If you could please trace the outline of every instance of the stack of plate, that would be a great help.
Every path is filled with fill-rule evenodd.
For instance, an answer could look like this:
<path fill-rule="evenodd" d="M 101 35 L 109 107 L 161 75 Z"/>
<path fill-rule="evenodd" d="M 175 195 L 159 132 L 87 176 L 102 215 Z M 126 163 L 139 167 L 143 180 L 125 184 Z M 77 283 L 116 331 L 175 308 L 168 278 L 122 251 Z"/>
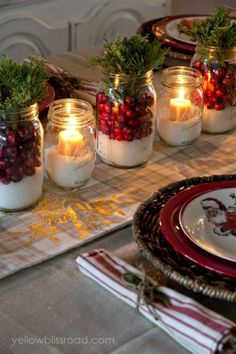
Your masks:
<path fill-rule="evenodd" d="M 148 35 L 151 40 L 157 38 L 162 41 L 165 45 L 170 48 L 168 56 L 172 58 L 182 60 L 183 62 L 179 64 L 184 64 L 184 61 L 189 61 L 193 55 L 195 51 L 196 44 L 192 38 L 184 34 L 180 33 L 178 29 L 178 25 L 184 20 L 192 21 L 198 19 L 202 19 L 206 18 L 206 15 L 196 15 L 191 14 L 185 15 L 169 16 L 158 19 L 151 20 L 142 24 L 137 32 L 144 36 Z"/>
<path fill-rule="evenodd" d="M 186 257 L 202 266 L 217 272 L 236 278 L 236 207 L 235 203 L 236 199 L 236 181 L 224 181 L 216 182 L 206 183 L 191 187 L 178 193 L 167 201 L 161 210 L 160 215 L 160 225 L 163 235 L 173 248 Z"/>
<path fill-rule="evenodd" d="M 178 182 L 167 186 L 156 193 L 140 205 L 134 216 L 133 225 L 134 236 L 143 254 L 160 270 L 166 275 L 193 290 L 212 296 L 236 302 L 236 175 L 199 177 Z"/>

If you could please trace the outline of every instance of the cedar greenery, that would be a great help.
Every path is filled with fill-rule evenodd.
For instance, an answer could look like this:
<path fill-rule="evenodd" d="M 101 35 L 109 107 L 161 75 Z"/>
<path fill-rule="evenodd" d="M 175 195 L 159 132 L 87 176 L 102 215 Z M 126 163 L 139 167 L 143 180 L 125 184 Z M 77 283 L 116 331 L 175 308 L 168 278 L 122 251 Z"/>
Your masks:
<path fill-rule="evenodd" d="M 161 49 L 161 43 L 159 40 L 155 40 L 151 43 L 149 42 L 147 37 L 143 37 L 140 35 L 136 35 L 130 38 L 124 38 L 118 37 L 116 41 L 112 43 L 106 40 L 104 42 L 104 54 L 100 57 L 90 57 L 89 60 L 90 64 L 99 66 L 103 69 L 103 73 L 107 74 L 111 73 L 116 74 L 124 74 L 132 76 L 145 74 L 147 71 L 160 68 L 164 61 L 167 50 Z"/>
<path fill-rule="evenodd" d="M 224 7 L 217 7 L 212 16 L 207 18 L 205 21 L 196 21 L 193 25 L 191 32 L 191 36 L 195 39 L 201 44 L 209 46 L 214 46 L 223 48 L 228 49 L 236 46 L 236 21 L 230 17 L 230 10 Z M 190 34 L 188 29 L 180 25 L 178 28 L 180 32 Z"/>
<path fill-rule="evenodd" d="M 2 55 L 0 58 L 0 110 L 9 111 L 14 111 L 18 109 L 25 108 L 35 103 L 43 100 L 47 96 L 46 81 L 48 77 L 45 68 L 45 61 L 41 58 L 31 58 L 20 64 L 15 63 L 8 55 Z"/>

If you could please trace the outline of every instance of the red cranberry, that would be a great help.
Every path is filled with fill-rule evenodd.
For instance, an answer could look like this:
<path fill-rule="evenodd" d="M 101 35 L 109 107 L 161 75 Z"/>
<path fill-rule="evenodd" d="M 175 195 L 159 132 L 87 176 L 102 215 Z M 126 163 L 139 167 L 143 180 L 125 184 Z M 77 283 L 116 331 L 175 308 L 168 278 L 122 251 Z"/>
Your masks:
<path fill-rule="evenodd" d="M 215 109 L 218 110 L 223 110 L 225 107 L 223 103 L 218 103 L 216 104 L 215 105 Z"/>
<path fill-rule="evenodd" d="M 17 155 L 17 150 L 16 146 L 8 146 L 5 151 L 6 152 L 6 156 L 9 157 L 16 157 Z"/>
<path fill-rule="evenodd" d="M 122 141 L 123 139 L 123 137 L 121 133 L 120 133 L 116 135 L 116 139 L 119 141 Z"/>
<path fill-rule="evenodd" d="M 6 177 L 1 177 L 0 180 L 3 184 L 8 185 L 10 183 L 10 179 L 9 176 L 4 176 Z"/>
<path fill-rule="evenodd" d="M 120 122 L 127 122 L 127 117 L 124 113 L 120 113 L 118 119 Z"/>
<path fill-rule="evenodd" d="M 135 107 L 135 111 L 138 116 L 143 116 L 145 113 L 145 109 L 142 105 L 138 105 Z"/>
<path fill-rule="evenodd" d="M 105 93 L 98 93 L 97 95 L 97 99 L 98 103 L 106 103 L 107 101 L 107 95 L 106 97 Z"/>
<path fill-rule="evenodd" d="M 121 111 L 127 113 L 125 112 L 129 111 L 129 106 L 124 104 L 122 104 L 121 103 L 120 108 Z"/>
<path fill-rule="evenodd" d="M 201 66 L 202 66 L 202 62 L 198 60 L 197 59 L 194 63 L 193 61 L 192 67 L 193 65 L 193 68 L 200 70 Z"/>
<path fill-rule="evenodd" d="M 0 169 L 5 170 L 6 170 L 7 166 L 8 168 L 8 163 L 4 160 L 0 160 Z"/>
<path fill-rule="evenodd" d="M 215 73 L 219 79 L 223 78 L 225 75 L 225 70 L 222 68 L 217 68 L 215 71 Z"/>
<path fill-rule="evenodd" d="M 135 99 L 133 97 L 127 96 L 125 99 L 125 103 L 128 105 L 133 105 L 135 103 Z"/>
<path fill-rule="evenodd" d="M 132 133 L 128 133 L 130 134 L 124 134 L 124 140 L 125 140 L 129 142 L 133 141 L 134 137 Z"/>
<path fill-rule="evenodd" d="M 111 113 L 112 107 L 112 105 L 111 104 L 107 102 L 108 103 L 105 103 L 103 108 L 104 112 Z"/>
<path fill-rule="evenodd" d="M 224 94 L 222 90 L 218 89 L 215 94 L 217 98 L 218 97 L 222 97 L 223 95 Z"/>
<path fill-rule="evenodd" d="M 103 112 L 105 104 L 104 103 L 100 103 L 98 106 L 98 110 L 101 112 Z"/>
<path fill-rule="evenodd" d="M 114 133 L 110 133 L 109 136 L 110 139 L 113 140 L 115 139 L 115 137 Z"/>
<path fill-rule="evenodd" d="M 129 109 L 126 113 L 126 115 L 129 119 L 134 117 L 135 113 L 134 115 L 134 111 L 130 110 Z"/>
<path fill-rule="evenodd" d="M 131 134 L 132 130 L 128 127 L 124 127 L 122 131 L 124 135 L 125 134 Z"/>
<path fill-rule="evenodd" d="M 22 127 L 19 127 L 17 133 L 17 134 L 21 140 L 24 140 L 26 138 L 27 134 L 26 130 Z"/>
<path fill-rule="evenodd" d="M 129 125 L 133 127 L 137 126 L 139 123 L 140 122 L 136 119 L 130 119 L 129 121 Z"/>
<path fill-rule="evenodd" d="M 152 95 L 148 94 L 146 94 L 146 102 L 147 106 L 151 107 L 154 103 L 154 99 Z"/>
<path fill-rule="evenodd" d="M 9 145 L 15 145 L 16 141 L 15 133 L 12 131 L 7 131 L 6 135 L 7 141 Z"/>

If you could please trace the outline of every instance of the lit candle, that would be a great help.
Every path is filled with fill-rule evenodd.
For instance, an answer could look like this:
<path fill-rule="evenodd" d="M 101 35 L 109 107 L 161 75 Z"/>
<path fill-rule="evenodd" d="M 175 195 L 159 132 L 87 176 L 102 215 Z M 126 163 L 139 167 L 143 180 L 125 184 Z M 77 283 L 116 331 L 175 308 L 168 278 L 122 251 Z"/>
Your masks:
<path fill-rule="evenodd" d="M 184 90 L 180 88 L 178 92 L 178 96 L 179 97 L 170 99 L 170 120 L 175 121 L 181 121 L 189 119 L 189 118 L 191 114 L 192 107 L 191 103 L 189 99 L 184 98 Z"/>
<path fill-rule="evenodd" d="M 191 110 L 191 104 L 190 100 L 187 99 L 173 98 L 171 99 L 170 100 L 170 120 L 175 121 L 181 121 L 186 120 L 189 118 L 189 114 Z"/>
<path fill-rule="evenodd" d="M 83 144 L 83 136 L 80 132 L 74 131 L 70 128 L 70 130 L 64 130 L 59 133 L 59 139 L 58 150 L 59 154 L 66 156 L 77 157 L 81 155 Z"/>

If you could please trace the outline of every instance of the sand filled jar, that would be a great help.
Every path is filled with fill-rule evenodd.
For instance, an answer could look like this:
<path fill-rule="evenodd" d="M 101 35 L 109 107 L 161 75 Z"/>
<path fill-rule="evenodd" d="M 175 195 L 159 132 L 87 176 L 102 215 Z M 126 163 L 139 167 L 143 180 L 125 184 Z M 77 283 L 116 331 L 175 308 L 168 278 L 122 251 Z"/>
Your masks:
<path fill-rule="evenodd" d="M 96 154 L 95 137 L 95 125 L 92 106 L 88 102 L 77 99 L 61 99 L 53 102 L 50 106 L 48 114 L 48 123 L 45 135 L 45 146 L 44 150 L 45 160 L 45 168 L 50 179 L 59 186 L 65 188 L 75 188 L 84 186 L 89 180 L 93 172 L 95 165 Z"/>
<path fill-rule="evenodd" d="M 0 111 L 0 210 L 7 211 L 18 211 L 33 206 L 40 198 L 42 193 L 43 179 L 43 156 L 42 152 L 43 142 L 43 132 L 41 124 L 38 118 L 38 104 L 36 103 L 27 108 L 24 108 L 9 112 L 5 111 Z"/>
<path fill-rule="evenodd" d="M 196 47 L 195 54 L 191 61 L 191 66 L 201 72 L 202 76 L 202 85 L 204 96 L 204 108 L 202 126 L 202 131 L 210 133 L 223 133 L 232 130 L 236 124 L 236 47 L 226 49 L 219 47 L 199 45 Z"/>
<path fill-rule="evenodd" d="M 160 138 L 169 145 L 176 146 L 184 146 L 192 143 L 200 136 L 201 130 L 201 125 L 203 106 L 203 94 L 201 88 L 201 75 L 199 71 L 188 67 L 180 66 L 165 69 L 163 72 L 162 85 L 158 96 L 157 109 L 157 127 Z"/>
<path fill-rule="evenodd" d="M 102 160 L 111 165 L 124 168 L 134 167 L 146 163 L 149 159 L 152 153 L 154 132 L 154 124 L 156 113 L 156 94 L 152 82 L 153 71 L 149 71 L 142 75 L 108 74 L 100 85 L 97 97 L 97 116 L 98 130 L 97 151 Z"/>

